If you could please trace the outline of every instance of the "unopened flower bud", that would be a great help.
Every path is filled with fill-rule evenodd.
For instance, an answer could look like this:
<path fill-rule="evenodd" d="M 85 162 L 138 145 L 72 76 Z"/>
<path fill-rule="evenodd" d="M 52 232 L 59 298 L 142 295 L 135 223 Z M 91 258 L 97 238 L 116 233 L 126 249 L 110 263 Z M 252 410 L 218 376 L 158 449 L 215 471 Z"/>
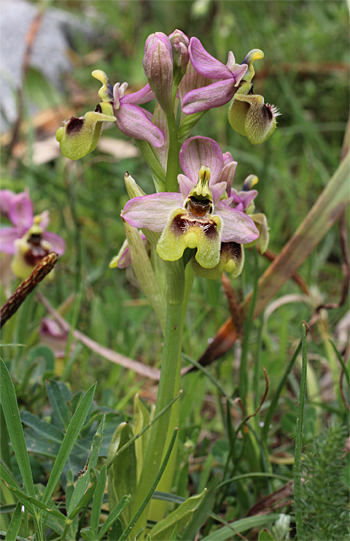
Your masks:
<path fill-rule="evenodd" d="M 172 34 L 169 35 L 169 39 L 171 43 L 172 47 L 173 54 L 174 72 L 180 71 L 181 75 L 183 75 L 186 73 L 187 65 L 189 61 L 189 39 L 183 32 L 179 30 L 175 30 Z"/>
<path fill-rule="evenodd" d="M 150 86 L 154 93 L 160 105 L 167 115 L 173 112 L 172 90 L 173 82 L 173 58 L 172 47 L 169 39 L 163 32 L 156 32 L 148 37 L 145 44 L 143 63 L 144 70 Z"/>

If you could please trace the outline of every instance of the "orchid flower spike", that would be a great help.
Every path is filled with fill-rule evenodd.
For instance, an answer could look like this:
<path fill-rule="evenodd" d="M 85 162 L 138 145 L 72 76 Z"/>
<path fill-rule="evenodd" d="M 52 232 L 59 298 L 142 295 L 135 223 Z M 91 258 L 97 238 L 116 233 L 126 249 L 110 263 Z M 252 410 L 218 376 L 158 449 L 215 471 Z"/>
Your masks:
<path fill-rule="evenodd" d="M 34 216 L 33 211 L 33 206 L 27 191 L 11 196 L 9 206 L 5 211 L 14 227 L 4 227 L 0 229 L 0 252 L 14 255 L 11 265 L 13 273 L 21 279 L 27 278 L 31 273 L 35 266 L 49 253 L 53 251 L 60 255 L 64 254 L 65 248 L 65 242 L 60 236 L 46 230 L 49 223 L 49 215 L 48 210 L 39 215 Z M 0 191 L 0 196 L 2 196 L 2 191 Z"/>
<path fill-rule="evenodd" d="M 161 233 L 156 249 L 161 259 L 172 262 L 181 258 L 186 248 L 196 250 L 195 259 L 202 268 L 211 269 L 217 266 L 220 260 L 221 242 L 228 243 L 246 244 L 258 238 L 258 231 L 253 222 L 245 213 L 234 209 L 221 200 L 228 188 L 232 183 L 236 163 L 228 156 L 224 156 L 219 146 L 214 140 L 204 137 L 192 137 L 183 144 L 180 151 L 180 164 L 184 173 L 177 175 L 181 193 L 159 193 L 133 198 L 127 203 L 122 212 L 122 217 L 132 226 L 146 230 Z"/>
<path fill-rule="evenodd" d="M 243 78 L 240 87 L 235 94 L 228 116 L 229 121 L 233 129 L 239 133 L 247 137 L 252 144 L 259 144 L 267 140 L 272 134 L 277 126 L 276 117 L 280 115 L 278 109 L 274 106 L 264 102 L 264 96 L 253 94 L 253 86 L 251 81 L 255 73 L 253 63 L 255 60 L 263 58 L 264 55 L 262 51 L 255 49 L 246 56 L 242 64 L 248 66 L 247 72 Z"/>
<path fill-rule="evenodd" d="M 55 137 L 61 146 L 62 153 L 67 157 L 73 160 L 79 159 L 92 151 L 96 148 L 100 135 L 103 122 L 115 122 L 120 131 L 126 135 L 135 139 L 145 140 L 158 149 L 164 144 L 164 136 L 161 130 L 152 123 L 152 115 L 138 105 L 154 100 L 154 95 L 148 84 L 138 92 L 126 95 L 127 83 L 117 83 L 113 88 L 106 74 L 100 70 L 94 70 L 91 75 L 101 82 L 102 86 L 98 93 L 102 101 L 96 107 L 95 111 L 86 113 L 84 117 L 70 119 L 64 122 L 64 126 L 58 129 Z"/>

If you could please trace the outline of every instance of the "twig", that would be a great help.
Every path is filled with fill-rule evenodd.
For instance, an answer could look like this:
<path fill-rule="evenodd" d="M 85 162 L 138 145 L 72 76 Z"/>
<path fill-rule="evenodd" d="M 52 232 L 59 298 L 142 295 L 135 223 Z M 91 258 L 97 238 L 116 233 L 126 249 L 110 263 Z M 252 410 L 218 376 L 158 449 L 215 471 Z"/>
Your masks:
<path fill-rule="evenodd" d="M 309 295 L 309 290 L 308 286 L 306 282 L 298 273 L 294 273 L 290 278 L 291 279 L 296 283 L 301 290 L 301 291 L 307 295 Z M 275 260 L 278 255 L 274 252 L 272 250 L 268 249 L 262 254 L 258 246 L 257 246 L 259 253 L 265 257 L 267 259 L 272 262 Z"/>
<path fill-rule="evenodd" d="M 54 267 L 58 259 L 58 255 L 53 252 L 43 258 L 39 264 L 34 269 L 30 276 L 20 284 L 13 294 L 2 307 L 0 313 L 0 329 L 14 314 L 19 308 L 26 298 L 33 290 L 46 276 Z"/>
<path fill-rule="evenodd" d="M 152 380 L 159 381 L 160 377 L 160 371 L 151 367 L 143 365 L 142 363 L 138 362 L 111 350 L 99 344 L 79 331 L 75 330 L 73 332 L 74 338 L 99 355 L 114 363 L 124 367 Z M 68 332 L 70 330 L 70 326 L 65 319 L 61 317 L 59 313 L 54 309 L 44 295 L 40 292 L 38 292 L 37 297 L 47 310 L 62 328 Z"/>

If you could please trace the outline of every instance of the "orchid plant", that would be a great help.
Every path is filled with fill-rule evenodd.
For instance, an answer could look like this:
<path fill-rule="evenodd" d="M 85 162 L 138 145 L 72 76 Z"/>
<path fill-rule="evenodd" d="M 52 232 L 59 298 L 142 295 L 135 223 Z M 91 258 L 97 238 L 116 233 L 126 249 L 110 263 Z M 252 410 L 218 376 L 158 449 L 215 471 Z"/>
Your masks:
<path fill-rule="evenodd" d="M 45 211 L 39 215 L 34 215 L 33 204 L 27 191 L 16 194 L 10 190 L 0 190 L 0 212 L 2 216 L 10 220 L 12 227 L 0 227 L 0 252 L 11 255 L 11 267 L 13 274 L 19 278 L 24 279 L 28 277 L 39 262 L 50 252 L 55 252 L 60 256 L 65 252 L 65 242 L 63 238 L 58 235 L 47 230 L 49 223 L 49 212 Z"/>
<path fill-rule="evenodd" d="M 253 92 L 254 61 L 263 57 L 263 53 L 256 49 L 248 53 L 242 62 L 237 64 L 231 51 L 228 56 L 228 63 L 224 65 L 209 54 L 196 37 L 188 38 L 182 31 L 176 30 L 168 36 L 160 32 L 150 35 L 146 40 L 143 65 L 148 82 L 140 91 L 128 95 L 126 83 L 112 85 L 104 72 L 95 69 L 91 74 L 103 84 L 98 94 L 101 100 L 94 110 L 79 118 L 70 117 L 56 133 L 65 157 L 76 160 L 95 149 L 104 122 L 114 122 L 122 133 L 134 139 L 152 172 L 156 193 L 147 195 L 127 172 L 124 179 L 130 199 L 121 212 L 127 240 L 109 266 L 123 268 L 131 264 L 142 287 L 157 315 L 164 335 L 164 345 L 160 380 L 154 416 L 158 415 L 179 392 L 182 332 L 186 308 L 195 274 L 210 279 L 219 279 L 225 270 L 233 279 L 241 273 L 244 263 L 244 247 L 258 241 L 262 252 L 269 242 L 266 216 L 254 212 L 257 176 L 251 175 L 244 181 L 241 191 L 233 188 L 237 163 L 229 152 L 224 152 L 215 140 L 205 137 L 189 137 L 196 124 L 207 111 L 232 101 L 228 114 L 231 127 L 255 145 L 264 142 L 275 130 L 278 111 Z M 153 424 L 141 451 L 137 446 L 132 488 L 128 487 L 132 497 L 130 517 L 139 509 L 155 479 L 167 450 L 174 430 L 179 421 L 179 407 L 177 402 Z M 130 533 L 132 538 L 145 526 L 147 518 L 160 521 L 164 513 L 164 502 L 156 501 L 145 509 Z M 157 489 L 168 492 L 171 488 L 176 456 L 174 448 Z M 109 461 L 113 463 L 113 454 L 133 436 L 129 428 L 118 428 L 111 446 Z M 121 500 L 117 481 L 109 480 L 110 505 Z M 155 99 L 156 103 L 153 115 L 140 106 Z"/>

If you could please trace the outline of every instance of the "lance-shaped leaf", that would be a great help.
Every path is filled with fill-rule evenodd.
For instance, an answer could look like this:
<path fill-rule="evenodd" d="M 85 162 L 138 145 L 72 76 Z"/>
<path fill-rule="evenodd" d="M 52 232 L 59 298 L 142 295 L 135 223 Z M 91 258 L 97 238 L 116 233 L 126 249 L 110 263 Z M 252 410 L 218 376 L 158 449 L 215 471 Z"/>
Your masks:
<path fill-rule="evenodd" d="M 133 499 L 136 492 L 137 466 L 136 461 L 135 444 L 133 443 L 128 447 L 127 452 L 123 452 L 115 459 L 116 454 L 133 436 L 132 428 L 129 423 L 124 422 L 119 425 L 115 431 L 107 454 L 108 476 L 108 499 L 110 514 L 116 508 L 118 504 L 126 494 L 130 494 Z M 129 507 L 125 509 L 120 517 L 125 529 L 131 518 Z"/>
<path fill-rule="evenodd" d="M 151 541 L 161 541 L 170 537 L 175 527 L 180 531 L 186 526 L 201 503 L 208 489 L 205 489 L 201 494 L 191 497 L 184 502 L 174 511 L 165 518 L 161 520 L 154 526 L 150 532 Z"/>
<path fill-rule="evenodd" d="M 140 284 L 144 292 L 151 304 L 156 314 L 164 335 L 166 315 L 166 305 L 164 293 L 153 271 L 150 260 L 138 230 L 124 221 L 124 226 L 130 252 L 133 267 L 136 277 Z"/>
<path fill-rule="evenodd" d="M 150 420 L 150 416 L 149 412 L 145 406 L 140 399 L 138 394 L 136 394 L 134 400 L 134 410 L 133 427 L 133 431 L 134 435 L 138 434 L 143 429 L 147 426 Z M 146 433 L 135 441 L 135 449 L 137 461 L 137 480 L 139 480 L 142 469 L 144 458 L 146 451 L 149 438 L 149 430 Z"/>

